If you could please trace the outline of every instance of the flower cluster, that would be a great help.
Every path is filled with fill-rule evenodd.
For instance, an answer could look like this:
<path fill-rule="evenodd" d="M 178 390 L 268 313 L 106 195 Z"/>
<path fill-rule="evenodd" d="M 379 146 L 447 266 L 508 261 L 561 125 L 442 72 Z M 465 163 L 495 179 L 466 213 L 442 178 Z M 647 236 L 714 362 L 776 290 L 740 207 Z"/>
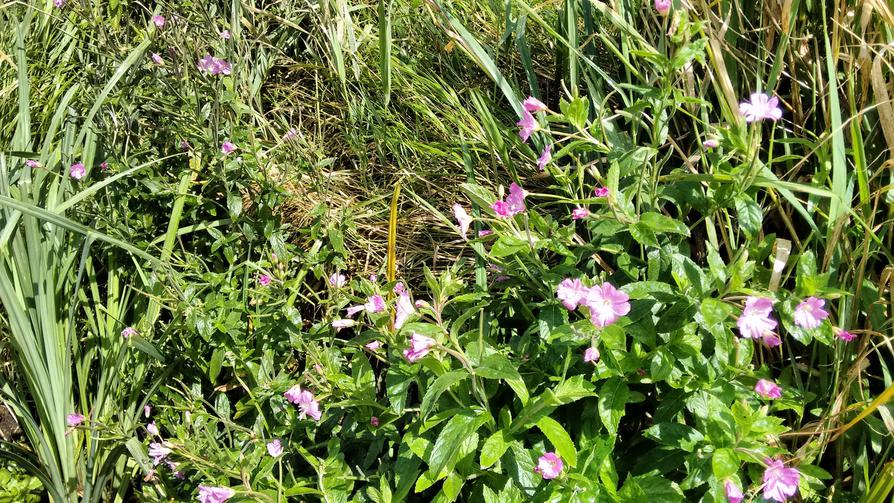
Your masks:
<path fill-rule="evenodd" d="M 298 418 L 303 419 L 308 416 L 312 418 L 316 421 L 320 421 L 322 413 L 319 402 L 315 398 L 313 393 L 306 389 L 302 390 L 300 386 L 296 384 L 283 393 L 284 397 L 293 404 L 298 405 L 300 413 Z"/>

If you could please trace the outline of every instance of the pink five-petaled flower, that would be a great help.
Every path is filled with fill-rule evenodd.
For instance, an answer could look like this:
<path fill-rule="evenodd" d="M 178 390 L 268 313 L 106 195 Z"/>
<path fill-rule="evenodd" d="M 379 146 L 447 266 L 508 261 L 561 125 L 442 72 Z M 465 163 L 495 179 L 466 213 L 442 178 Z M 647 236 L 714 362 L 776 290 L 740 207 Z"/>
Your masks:
<path fill-rule="evenodd" d="M 159 28 L 163 28 L 165 24 L 166 20 L 164 16 L 158 15 L 153 15 L 152 17 L 152 21 L 158 29 Z"/>
<path fill-rule="evenodd" d="M 219 33 L 219 36 L 223 39 L 228 40 L 231 38 L 231 34 L 228 29 L 227 31 L 226 29 Z"/>
<path fill-rule="evenodd" d="M 720 144 L 719 140 L 711 138 L 706 140 L 702 144 L 704 148 L 709 149 L 715 148 L 719 146 Z"/>
<path fill-rule="evenodd" d="M 151 59 L 155 64 L 160 66 L 164 65 L 164 62 L 161 56 L 157 53 L 152 53 L 151 55 Z"/>
<path fill-rule="evenodd" d="M 147 432 L 154 436 L 158 436 L 160 433 L 155 421 L 152 421 L 146 425 Z"/>
<path fill-rule="evenodd" d="M 306 416 L 312 417 L 315 421 L 319 421 L 321 417 L 321 412 L 319 403 L 315 398 L 312 392 L 308 390 L 302 390 L 299 385 L 294 385 L 284 393 L 284 397 L 290 402 L 299 406 L 300 413 L 298 418 L 302 419 Z"/>
<path fill-rule="evenodd" d="M 428 354 L 432 346 L 433 346 L 437 343 L 434 339 L 415 333 L 413 333 L 411 337 L 410 346 L 403 351 L 403 355 L 410 363 L 414 363 Z"/>
<path fill-rule="evenodd" d="M 120 334 L 123 338 L 128 338 L 130 337 L 138 334 L 137 330 L 132 327 L 128 326 L 121 331 Z"/>
<path fill-rule="evenodd" d="M 762 397 L 768 399 L 777 399 L 781 397 L 782 388 L 772 381 L 765 379 L 760 379 L 756 384 L 754 390 Z"/>
<path fill-rule="evenodd" d="M 198 488 L 198 499 L 199 503 L 222 503 L 233 497 L 236 493 L 233 489 L 226 487 L 217 487 L 200 485 Z"/>
<path fill-rule="evenodd" d="M 547 110 L 547 106 L 542 102 L 534 97 L 530 96 L 523 101 L 522 105 L 524 110 L 530 113 L 535 113 Z"/>
<path fill-rule="evenodd" d="M 381 341 L 377 340 L 373 340 L 365 345 L 364 347 L 372 351 L 374 351 L 382 347 L 382 345 Z"/>
<path fill-rule="evenodd" d="M 765 460 L 767 467 L 763 476 L 763 497 L 768 500 L 774 500 L 781 503 L 797 493 L 800 478 L 800 474 L 798 470 L 793 468 L 787 468 L 782 461 L 769 458 Z"/>
<path fill-rule="evenodd" d="M 491 205 L 491 209 L 500 217 L 511 217 L 526 210 L 524 200 L 527 194 L 520 186 L 513 182 L 510 184 L 509 195 L 503 200 L 497 201 Z"/>
<path fill-rule="evenodd" d="M 559 477 L 563 469 L 563 463 L 560 457 L 555 452 L 546 452 L 545 454 L 539 457 L 537 466 L 535 467 L 534 472 L 539 474 L 546 480 L 550 480 Z"/>
<path fill-rule="evenodd" d="M 604 327 L 613 323 L 630 311 L 629 296 L 625 293 L 616 289 L 612 284 L 607 282 L 599 286 L 595 286 L 589 289 L 583 302 L 590 310 L 590 318 L 594 326 L 599 327 Z"/>
<path fill-rule="evenodd" d="M 331 275 L 328 280 L 331 287 L 340 288 L 346 285 L 346 278 L 343 274 L 336 272 Z"/>
<path fill-rule="evenodd" d="M 399 281 L 395 284 L 393 288 L 393 292 L 398 295 L 400 295 L 406 292 L 406 288 L 404 284 L 404 283 Z"/>
<path fill-rule="evenodd" d="M 221 147 L 221 151 L 224 155 L 228 155 L 235 151 L 238 147 L 236 145 L 228 141 L 226 141 L 222 143 Z"/>
<path fill-rule="evenodd" d="M 295 128 L 292 128 L 282 135 L 282 141 L 287 142 L 297 138 L 298 134 Z"/>
<path fill-rule="evenodd" d="M 404 292 L 399 295 L 396 305 L 396 312 L 394 326 L 397 331 L 401 328 L 411 315 L 415 313 L 415 307 L 407 292 Z"/>
<path fill-rule="evenodd" d="M 610 192 L 608 188 L 606 187 L 598 187 L 594 189 L 594 193 L 595 197 L 608 197 L 608 196 Z"/>
<path fill-rule="evenodd" d="M 793 315 L 794 321 L 797 326 L 807 329 L 813 329 L 819 327 L 822 321 L 828 317 L 829 313 L 823 309 L 825 301 L 816 297 L 812 296 L 800 303 L 796 308 Z"/>
<path fill-rule="evenodd" d="M 585 350 L 583 358 L 584 362 L 589 363 L 593 363 L 594 365 L 598 362 L 600 358 L 600 354 L 598 350 L 594 347 L 590 347 Z"/>
<path fill-rule="evenodd" d="M 662 16 L 666 16 L 669 12 L 672 4 L 672 0 L 654 0 L 654 7 L 658 13 Z"/>
<path fill-rule="evenodd" d="M 65 6 L 66 0 L 54 0 L 53 2 L 55 7 L 59 8 L 63 8 Z"/>
<path fill-rule="evenodd" d="M 583 285 L 580 279 L 576 279 L 566 278 L 558 285 L 556 293 L 558 298 L 568 310 L 575 310 L 587 295 L 589 289 Z"/>
<path fill-rule="evenodd" d="M 779 100 L 775 96 L 771 98 L 768 94 L 762 93 L 753 93 L 750 97 L 750 101 L 746 100 L 739 104 L 739 113 L 744 116 L 747 123 L 749 123 L 766 119 L 774 121 L 780 119 L 782 115 L 782 111 L 778 104 Z"/>
<path fill-rule="evenodd" d="M 367 302 L 364 306 L 365 310 L 369 313 L 378 313 L 384 311 L 385 307 L 385 303 L 384 298 L 380 295 L 376 294 L 369 297 Z"/>
<path fill-rule="evenodd" d="M 171 449 L 165 446 L 164 443 L 154 442 L 149 445 L 148 455 L 154 458 L 152 462 L 153 466 L 157 466 L 163 460 L 172 452 Z"/>
<path fill-rule="evenodd" d="M 576 207 L 572 212 L 572 220 L 578 220 L 586 218 L 591 214 L 588 209 L 581 207 Z"/>
<path fill-rule="evenodd" d="M 230 63 L 222 59 L 219 59 L 208 54 L 206 54 L 203 58 L 198 61 L 198 70 L 215 75 L 220 75 L 218 74 L 229 75 L 231 72 L 231 67 Z"/>
<path fill-rule="evenodd" d="M 750 296 L 746 298 L 745 306 L 737 321 L 737 326 L 742 337 L 756 339 L 763 339 L 772 347 L 778 344 L 778 338 L 776 338 L 777 344 L 772 344 L 772 339 L 768 340 L 778 323 L 770 316 L 773 306 L 774 301 L 768 298 Z"/>
<path fill-rule="evenodd" d="M 838 338 L 846 342 L 850 342 L 856 338 L 856 335 L 844 329 L 836 328 L 835 333 Z"/>
<path fill-rule="evenodd" d="M 66 422 L 69 427 L 74 427 L 78 426 L 84 422 L 85 416 L 81 414 L 77 413 L 71 413 L 66 416 Z"/>
<path fill-rule="evenodd" d="M 520 128 L 519 135 L 522 141 L 525 142 L 528 140 L 532 133 L 540 129 L 540 126 L 536 118 L 528 110 L 522 110 L 522 118 L 515 124 Z"/>
<path fill-rule="evenodd" d="M 544 170 L 547 164 L 552 160 L 552 156 L 551 152 L 552 148 L 551 144 L 545 147 L 537 161 L 538 166 L 540 170 Z"/>
<path fill-rule="evenodd" d="M 86 174 L 86 170 L 84 164 L 80 162 L 78 162 L 71 165 L 70 170 L 70 176 L 75 179 L 78 180 L 82 179 Z"/>
<path fill-rule="evenodd" d="M 741 489 L 736 483 L 731 480 L 726 480 L 724 484 L 725 495 L 727 499 L 728 503 L 741 503 L 744 498 L 744 495 Z"/>
<path fill-rule="evenodd" d="M 380 421 L 378 417 L 374 416 L 372 416 L 370 420 L 370 424 L 374 427 L 378 427 L 380 425 Z"/>
<path fill-rule="evenodd" d="M 267 451 L 270 456 L 275 458 L 280 456 L 283 452 L 283 447 L 281 441 L 277 438 L 266 444 Z"/>
<path fill-rule="evenodd" d="M 41 167 L 41 165 L 38 161 L 34 160 L 27 160 L 25 164 L 30 168 L 37 168 Z"/>
<path fill-rule="evenodd" d="M 260 285 L 265 287 L 267 286 L 271 283 L 272 279 L 269 275 L 265 274 L 262 274 L 258 277 L 258 281 Z"/>
<path fill-rule="evenodd" d="M 468 231 L 473 219 L 459 203 L 455 203 L 452 207 L 453 212 L 454 216 L 457 221 L 460 228 L 460 232 L 463 238 L 466 239 Z"/>

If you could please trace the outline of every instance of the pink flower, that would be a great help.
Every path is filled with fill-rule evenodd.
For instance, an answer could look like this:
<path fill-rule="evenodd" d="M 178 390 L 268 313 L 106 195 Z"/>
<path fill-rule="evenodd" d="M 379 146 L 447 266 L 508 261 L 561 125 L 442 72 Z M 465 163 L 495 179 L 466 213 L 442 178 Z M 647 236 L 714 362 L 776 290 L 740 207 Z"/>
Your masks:
<path fill-rule="evenodd" d="M 770 500 L 774 500 L 778 502 L 783 502 L 797 493 L 800 478 L 800 474 L 797 469 L 785 467 L 783 461 L 766 458 L 767 467 L 763 476 L 763 498 Z"/>
<path fill-rule="evenodd" d="M 508 217 L 512 216 L 509 209 L 508 204 L 502 200 L 498 200 L 490 206 L 493 211 L 498 215 L 496 216 L 504 217 Z"/>
<path fill-rule="evenodd" d="M 370 424 L 374 427 L 378 427 L 380 425 L 380 421 L 378 417 L 374 416 L 372 416 L 370 420 Z"/>
<path fill-rule="evenodd" d="M 838 338 L 846 342 L 850 342 L 856 338 L 856 335 L 851 333 L 845 329 L 836 328 L 835 333 Z"/>
<path fill-rule="evenodd" d="M 583 358 L 584 362 L 589 363 L 593 363 L 594 365 L 598 362 L 600 358 L 600 354 L 598 350 L 594 347 L 590 347 L 585 350 Z"/>
<path fill-rule="evenodd" d="M 283 454 L 283 448 L 280 439 L 275 439 L 265 445 L 270 456 L 276 458 Z"/>
<path fill-rule="evenodd" d="M 478 237 L 484 237 L 492 234 L 493 232 L 492 230 L 488 229 L 478 230 Z"/>
<path fill-rule="evenodd" d="M 460 232 L 463 238 L 466 239 L 469 228 L 473 220 L 469 214 L 466 211 L 459 203 L 455 203 L 452 207 L 453 212 L 454 216 L 457 221 L 460 228 Z"/>
<path fill-rule="evenodd" d="M 287 142 L 297 138 L 298 135 L 296 130 L 294 128 L 290 128 L 282 137 L 282 141 Z"/>
<path fill-rule="evenodd" d="M 371 274 L 369 277 L 369 281 L 373 282 L 377 282 L 378 278 L 377 274 Z"/>
<path fill-rule="evenodd" d="M 235 495 L 235 491 L 233 489 L 225 487 L 217 487 L 200 485 L 198 489 L 198 499 L 199 503 L 222 503 L 231 498 Z"/>
<path fill-rule="evenodd" d="M 728 503 L 741 503 L 744 498 L 743 492 L 739 486 L 735 484 L 732 480 L 726 480 L 724 484 L 725 495 L 727 499 Z"/>
<path fill-rule="evenodd" d="M 262 274 L 258 277 L 258 281 L 260 285 L 265 287 L 267 286 L 271 283 L 272 279 L 269 275 L 265 274 Z"/>
<path fill-rule="evenodd" d="M 572 212 L 572 220 L 578 220 L 586 218 L 591 214 L 588 209 L 581 207 L 576 207 Z"/>
<path fill-rule="evenodd" d="M 829 313 L 823 309 L 825 301 L 816 297 L 811 296 L 799 304 L 796 308 L 793 315 L 794 321 L 797 326 L 807 329 L 813 329 L 819 327 L 822 321 L 828 317 Z"/>
<path fill-rule="evenodd" d="M 34 160 L 27 160 L 25 164 L 30 168 L 37 168 L 41 167 L 41 165 L 38 161 Z"/>
<path fill-rule="evenodd" d="M 756 384 L 754 390 L 762 397 L 768 399 L 777 399 L 781 397 L 782 388 L 772 381 L 765 379 L 760 379 Z"/>
<path fill-rule="evenodd" d="M 608 188 L 606 187 L 598 187 L 594 189 L 594 193 L 595 197 L 608 197 L 608 196 L 610 192 Z"/>
<path fill-rule="evenodd" d="M 558 298 L 568 310 L 573 310 L 577 308 L 588 293 L 589 289 L 583 285 L 580 279 L 576 279 L 566 278 L 558 285 L 556 294 Z"/>
<path fill-rule="evenodd" d="M 436 344 L 436 340 L 416 333 L 413 333 L 411 338 L 410 347 L 403 351 L 403 355 L 410 363 L 414 363 L 428 354 L 432 346 Z"/>
<path fill-rule="evenodd" d="M 55 7 L 60 8 L 60 9 L 64 7 L 66 2 L 66 0 L 54 0 L 53 2 Z"/>
<path fill-rule="evenodd" d="M 414 303 L 414 305 L 416 309 L 420 309 L 424 308 L 429 305 L 425 301 L 421 299 L 417 299 Z"/>
<path fill-rule="evenodd" d="M 236 145 L 228 141 L 225 141 L 221 146 L 221 151 L 224 155 L 228 155 L 235 151 L 238 147 Z"/>
<path fill-rule="evenodd" d="M 612 284 L 607 282 L 599 286 L 595 286 L 589 289 L 583 302 L 590 310 L 590 314 L 591 322 L 597 327 L 605 327 L 617 321 L 620 317 L 625 315 L 630 311 L 629 296 L 625 293 L 616 289 Z"/>
<path fill-rule="evenodd" d="M 513 182 L 510 186 L 509 190 L 509 194 L 504 201 L 497 201 L 490 206 L 498 216 L 505 217 L 511 217 L 526 210 L 524 200 L 527 194 L 520 186 Z"/>
<path fill-rule="evenodd" d="M 742 337 L 756 339 L 765 338 L 766 334 L 771 334 L 778 324 L 770 315 L 772 310 L 774 301 L 768 298 L 749 296 L 746 300 L 745 306 L 737 321 L 737 326 Z"/>
<path fill-rule="evenodd" d="M 717 148 L 720 144 L 720 142 L 716 139 L 711 138 L 713 139 L 708 139 L 703 142 L 703 147 L 707 149 Z"/>
<path fill-rule="evenodd" d="M 396 306 L 396 313 L 394 327 L 395 325 L 395 330 L 399 330 L 405 323 L 409 317 L 415 313 L 415 308 L 408 293 L 404 292 L 399 295 Z"/>
<path fill-rule="evenodd" d="M 155 421 L 151 422 L 146 425 L 147 432 L 154 436 L 158 436 L 160 433 Z"/>
<path fill-rule="evenodd" d="M 108 170 L 108 163 L 104 161 L 105 162 L 100 163 L 100 167 L 102 171 L 104 171 Z"/>
<path fill-rule="evenodd" d="M 766 119 L 775 121 L 781 118 L 782 111 L 778 104 L 779 99 L 775 96 L 771 98 L 768 94 L 762 93 L 753 93 L 750 97 L 750 102 L 746 100 L 739 104 L 739 113 L 744 116 L 747 123 L 749 123 Z"/>
<path fill-rule="evenodd" d="M 228 40 L 231 38 L 231 34 L 228 29 L 227 31 L 226 29 L 219 33 L 219 36 L 223 39 Z"/>
<path fill-rule="evenodd" d="M 143 409 L 144 413 L 144 416 L 148 418 L 151 415 L 152 411 L 152 407 L 149 405 L 145 405 Z"/>
<path fill-rule="evenodd" d="M 368 298 L 368 302 L 366 303 L 364 307 L 368 313 L 378 313 L 384 311 L 385 307 L 385 301 L 381 295 L 376 294 Z"/>
<path fill-rule="evenodd" d="M 544 170 L 546 166 L 552 159 L 551 151 L 552 147 L 551 144 L 546 146 L 538 159 L 537 163 L 540 170 Z"/>
<path fill-rule="evenodd" d="M 179 145 L 182 151 L 183 150 L 189 150 L 191 147 L 188 141 L 184 140 L 181 140 Z"/>
<path fill-rule="evenodd" d="M 157 28 L 163 28 L 165 24 L 166 20 L 164 16 L 158 15 L 153 15 L 151 19 Z"/>
<path fill-rule="evenodd" d="M 669 12 L 672 4 L 672 0 L 654 0 L 654 6 L 657 12 L 662 16 L 666 16 Z"/>
<path fill-rule="evenodd" d="M 153 458 L 152 466 L 157 466 L 165 458 L 172 452 L 170 448 L 166 447 L 163 443 L 154 442 L 149 445 L 148 455 Z"/>
<path fill-rule="evenodd" d="M 230 63 L 222 59 L 219 59 L 208 54 L 206 54 L 203 58 L 199 60 L 198 65 L 199 70 L 213 75 L 217 75 L 221 74 L 228 75 L 231 73 L 231 67 Z"/>
<path fill-rule="evenodd" d="M 151 59 L 155 64 L 160 66 L 165 64 L 161 56 L 157 53 L 152 53 L 151 55 Z"/>
<path fill-rule="evenodd" d="M 331 324 L 337 331 L 346 328 L 354 326 L 356 322 L 350 319 L 337 319 L 339 320 L 334 320 Z"/>
<path fill-rule="evenodd" d="M 521 119 L 516 123 L 520 128 L 519 135 L 524 143 L 528 140 L 532 133 L 540 129 L 540 126 L 535 117 L 527 110 L 523 110 Z"/>
<path fill-rule="evenodd" d="M 374 351 L 382 347 L 382 343 L 378 340 L 374 340 L 364 346 L 368 349 Z"/>
<path fill-rule="evenodd" d="M 536 98 L 530 96 L 524 100 L 522 104 L 525 111 L 531 113 L 535 113 L 547 110 L 547 106 Z"/>
<path fill-rule="evenodd" d="M 534 470 L 534 472 L 539 474 L 546 480 L 556 479 L 561 473 L 563 469 L 563 463 L 560 457 L 553 452 L 546 452 L 545 454 L 539 457 L 537 466 Z"/>
<path fill-rule="evenodd" d="M 294 385 L 284 393 L 284 397 L 290 402 L 299 406 L 300 413 L 298 418 L 303 419 L 308 415 L 316 421 L 320 421 L 321 415 L 320 404 L 315 398 L 312 392 L 308 390 L 302 390 L 299 385 Z"/>
<path fill-rule="evenodd" d="M 329 278 L 329 282 L 330 286 L 337 288 L 343 287 L 346 283 L 346 277 L 342 274 L 337 272 L 332 274 Z"/>
<path fill-rule="evenodd" d="M 71 165 L 70 170 L 70 176 L 75 179 L 78 180 L 82 179 L 86 174 L 86 170 L 84 164 L 78 162 Z"/>
<path fill-rule="evenodd" d="M 346 316 L 349 318 L 353 317 L 356 314 L 366 309 L 366 305 L 354 305 L 356 306 L 351 306 L 346 309 Z"/>
<path fill-rule="evenodd" d="M 120 335 L 124 338 L 128 338 L 130 337 L 138 334 L 137 330 L 132 327 L 128 326 L 121 331 Z"/>
<path fill-rule="evenodd" d="M 393 292 L 398 295 L 400 295 L 406 292 L 406 288 L 403 282 L 398 282 L 394 285 L 393 290 Z"/>
<path fill-rule="evenodd" d="M 81 414 L 77 413 L 71 413 L 66 416 L 66 422 L 69 427 L 74 427 L 78 426 L 84 422 L 85 416 Z"/>

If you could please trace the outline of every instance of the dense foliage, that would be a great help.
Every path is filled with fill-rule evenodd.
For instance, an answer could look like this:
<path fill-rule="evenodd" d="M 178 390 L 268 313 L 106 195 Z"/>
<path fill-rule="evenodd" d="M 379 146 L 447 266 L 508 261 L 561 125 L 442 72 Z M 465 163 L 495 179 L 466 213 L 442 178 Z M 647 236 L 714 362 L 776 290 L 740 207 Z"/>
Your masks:
<path fill-rule="evenodd" d="M 410 1 L 160 2 L 33 0 L 1 6 L 0 167 L 0 355 L 0 501 L 278 501 L 798 501 L 885 501 L 894 488 L 891 323 L 893 284 L 890 148 L 894 143 L 888 49 L 894 18 L 885 2 L 568 0 L 560 2 Z"/>

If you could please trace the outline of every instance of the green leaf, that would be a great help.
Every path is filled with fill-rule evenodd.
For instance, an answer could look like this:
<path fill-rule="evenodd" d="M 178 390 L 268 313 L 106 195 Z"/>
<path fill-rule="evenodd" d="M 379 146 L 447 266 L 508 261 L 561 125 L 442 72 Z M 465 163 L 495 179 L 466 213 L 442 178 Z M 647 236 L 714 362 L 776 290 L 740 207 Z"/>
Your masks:
<path fill-rule="evenodd" d="M 656 351 L 651 360 L 650 365 L 650 376 L 653 381 L 659 381 L 667 379 L 670 376 L 673 369 L 673 357 L 664 346 L 656 350 Z"/>
<path fill-rule="evenodd" d="M 441 394 L 448 390 L 453 385 L 469 377 L 469 373 L 464 370 L 457 370 L 445 373 L 438 377 L 427 389 L 423 398 L 420 408 L 420 414 L 423 419 L 428 416 Z"/>
<path fill-rule="evenodd" d="M 642 223 L 637 223 L 627 227 L 634 240 L 643 245 L 650 246 L 658 248 L 660 245 L 654 232 L 649 227 Z"/>
<path fill-rule="evenodd" d="M 209 364 L 208 370 L 208 374 L 209 380 L 213 383 L 215 383 L 220 372 L 222 366 L 223 358 L 225 354 L 224 349 L 218 348 L 213 351 Z"/>
<path fill-rule="evenodd" d="M 657 233 L 674 233 L 689 236 L 690 232 L 687 226 L 683 223 L 667 216 L 656 212 L 646 212 L 641 215 L 639 223 L 651 230 Z"/>
<path fill-rule="evenodd" d="M 550 442 L 559 456 L 570 466 L 573 467 L 577 465 L 577 453 L 573 442 L 570 436 L 560 423 L 548 416 L 544 416 L 537 421 L 537 426 Z"/>
<path fill-rule="evenodd" d="M 564 99 L 560 100 L 560 110 L 570 124 L 574 125 L 577 129 L 582 130 L 586 128 L 588 117 L 588 110 L 589 106 L 587 98 L 578 97 L 569 102 Z"/>
<path fill-rule="evenodd" d="M 446 466 L 456 463 L 460 450 L 460 446 L 465 439 L 477 430 L 480 424 L 477 416 L 471 413 L 464 413 L 453 416 L 441 431 L 429 457 L 428 464 L 431 472 L 437 479 Z"/>
<path fill-rule="evenodd" d="M 665 423 L 659 423 L 651 427 L 644 432 L 646 436 L 655 440 L 662 444 L 680 449 L 689 452 L 693 452 L 697 444 L 705 439 L 700 432 L 689 426 L 678 423 Z"/>
<path fill-rule="evenodd" d="M 506 356 L 496 353 L 487 357 L 482 361 L 480 366 L 475 369 L 475 374 L 488 379 L 503 379 L 512 388 L 523 404 L 528 403 L 529 397 L 527 388 L 520 374 Z"/>
<path fill-rule="evenodd" d="M 717 480 L 723 480 L 730 477 L 738 472 L 740 465 L 739 461 L 734 451 L 730 448 L 721 448 L 714 451 L 712 458 L 712 467 L 714 475 Z"/>
<path fill-rule="evenodd" d="M 490 251 L 491 255 L 498 258 L 506 257 L 527 250 L 529 246 L 528 242 L 520 238 L 509 235 L 501 235 L 497 241 L 492 247 Z"/>
<path fill-rule="evenodd" d="M 480 464 L 482 469 L 485 469 L 497 462 L 509 446 L 510 435 L 504 430 L 498 430 L 489 437 L 483 444 L 480 457 Z"/>
<path fill-rule="evenodd" d="M 613 435 L 617 434 L 618 426 L 625 412 L 625 407 L 629 391 L 625 382 L 619 378 L 613 378 L 606 381 L 600 390 L 599 394 L 598 407 L 600 418 L 608 431 Z"/>
<path fill-rule="evenodd" d="M 593 384 L 585 380 L 583 375 L 576 375 L 564 381 L 557 386 L 554 391 L 555 398 L 559 405 L 567 404 L 582 398 L 590 397 L 595 395 Z"/>
<path fill-rule="evenodd" d="M 745 194 L 741 194 L 735 200 L 735 206 L 738 218 L 739 225 L 748 238 L 754 238 L 760 232 L 762 225 L 762 218 L 763 216 L 761 208 L 755 201 Z"/>

